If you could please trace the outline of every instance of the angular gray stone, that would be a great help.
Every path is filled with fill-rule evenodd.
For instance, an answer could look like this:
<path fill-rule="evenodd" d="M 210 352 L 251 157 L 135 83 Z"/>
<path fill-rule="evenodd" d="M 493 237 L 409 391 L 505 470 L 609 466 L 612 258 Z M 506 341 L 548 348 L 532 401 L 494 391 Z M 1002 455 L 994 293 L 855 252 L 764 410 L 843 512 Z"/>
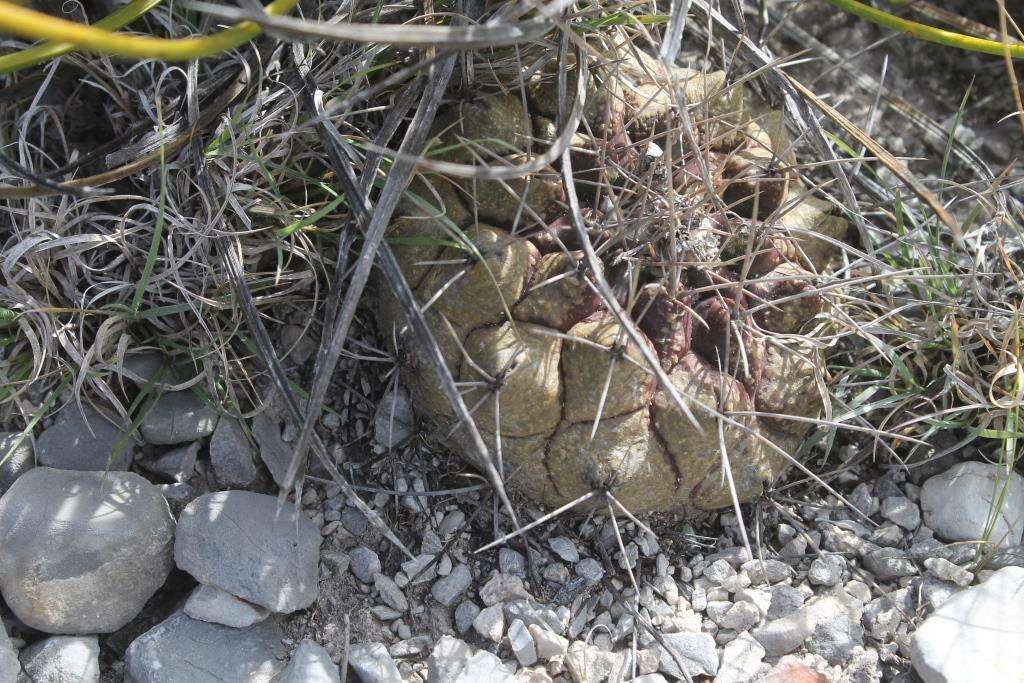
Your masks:
<path fill-rule="evenodd" d="M 348 664 L 361 683 L 402 683 L 402 678 L 398 669 L 387 648 L 382 643 L 366 643 L 351 646 L 348 651 Z"/>
<path fill-rule="evenodd" d="M 606 680 L 620 680 L 628 674 L 622 655 L 606 651 L 582 641 L 575 641 L 569 647 L 564 662 L 574 681 L 578 683 L 594 683 Z"/>
<path fill-rule="evenodd" d="M 459 634 L 465 634 L 472 626 L 477 616 L 481 611 L 480 607 L 470 600 L 463 600 L 457 607 L 454 614 L 454 618 L 456 629 Z"/>
<path fill-rule="evenodd" d="M 505 623 L 503 609 L 503 605 L 499 603 L 485 608 L 478 613 L 473 622 L 473 629 L 482 637 L 496 643 L 500 642 L 504 633 Z"/>
<path fill-rule="evenodd" d="M 592 558 L 584 558 L 575 565 L 576 574 L 590 583 L 598 583 L 604 577 L 605 571 L 601 564 Z"/>
<path fill-rule="evenodd" d="M 554 657 L 564 656 L 566 652 L 569 644 L 567 639 L 553 632 L 547 628 L 533 624 L 527 626 L 530 633 L 533 638 L 537 652 L 538 658 L 544 662 Z"/>
<path fill-rule="evenodd" d="M 281 425 L 276 418 L 269 410 L 264 410 L 254 417 L 251 424 L 252 435 L 258 446 L 259 456 L 269 471 L 275 483 L 280 487 L 286 486 L 286 476 L 292 457 L 292 446 L 282 439 Z"/>
<path fill-rule="evenodd" d="M 18 653 L 14 647 L 1 621 L 0 624 L 0 681 L 15 681 L 21 672 L 21 667 L 18 656 Z"/>
<path fill-rule="evenodd" d="M 333 663 L 326 649 L 314 641 L 307 639 L 301 642 L 292 653 L 288 664 L 274 683 L 340 683 L 339 667 Z"/>
<path fill-rule="evenodd" d="M 63 407 L 56 417 L 53 425 L 42 432 L 36 440 L 35 454 L 38 465 L 68 470 L 91 471 L 124 470 L 129 467 L 134 453 L 135 442 L 126 432 L 112 424 L 90 405 L 83 404 L 80 412 L 78 404 L 71 403 Z"/>
<path fill-rule="evenodd" d="M 166 392 L 158 396 L 139 424 L 139 431 L 148 443 L 156 445 L 171 445 L 199 440 L 212 434 L 216 426 L 218 416 L 215 410 L 207 405 L 197 394 L 190 390 Z"/>
<path fill-rule="evenodd" d="M 508 628 L 507 634 L 512 651 L 521 666 L 528 667 L 533 665 L 538 661 L 538 656 L 535 644 L 533 638 L 525 624 L 519 619 L 512 621 Z"/>
<path fill-rule="evenodd" d="M 812 562 L 807 574 L 807 578 L 812 585 L 834 586 L 841 582 L 844 571 L 846 567 L 846 559 L 840 555 L 834 554 L 826 554 L 821 557 L 815 558 Z"/>
<path fill-rule="evenodd" d="M 372 583 L 375 577 L 381 573 L 381 564 L 378 556 L 376 552 L 369 548 L 361 546 L 351 550 L 349 554 L 350 560 L 350 569 L 355 576 L 364 583 Z"/>
<path fill-rule="evenodd" d="M 451 606 L 468 588 L 472 580 L 471 571 L 467 565 L 460 563 L 453 568 L 450 574 L 437 580 L 431 587 L 431 593 L 435 600 L 447 607 Z"/>
<path fill-rule="evenodd" d="M 893 496 L 881 500 L 881 516 L 906 530 L 913 531 L 920 525 L 921 515 L 919 508 L 914 502 L 903 496 Z"/>
<path fill-rule="evenodd" d="M 35 463 L 30 435 L 22 436 L 21 432 L 0 432 L 0 496 L 10 487 L 16 479 L 29 469 L 33 467 Z"/>
<path fill-rule="evenodd" d="M 1024 568 L 1007 567 L 997 571 L 983 583 L 962 591 L 948 600 L 921 624 L 910 640 L 910 658 L 914 669 L 925 683 L 951 683 L 963 681 L 1018 681 L 1024 669 L 1024 649 L 1020 645 L 1020 636 L 1024 631 Z"/>
<path fill-rule="evenodd" d="M 940 579 L 954 583 L 961 587 L 966 587 L 973 581 L 974 577 L 973 573 L 954 564 L 945 559 L 936 557 L 925 559 L 924 564 L 930 574 Z"/>
<path fill-rule="evenodd" d="M 906 558 L 904 552 L 895 548 L 880 548 L 865 555 L 863 561 L 864 567 L 878 579 L 887 580 L 917 574 L 917 568 L 913 561 Z"/>
<path fill-rule="evenodd" d="M 947 541 L 973 541 L 983 538 L 990 510 L 998 495 L 997 487 L 1007 486 L 1004 503 L 989 540 L 998 547 L 1020 544 L 1024 530 L 1024 479 L 1014 471 L 1007 477 L 1004 469 L 997 465 L 972 461 L 960 463 L 926 481 L 921 489 L 921 504 L 925 524 L 940 538 Z"/>
<path fill-rule="evenodd" d="M 661 673 L 681 679 L 684 677 L 677 660 L 682 663 L 691 678 L 700 675 L 715 676 L 718 670 L 719 660 L 714 637 L 707 633 L 672 633 L 663 635 L 665 645 L 660 647 L 659 669 Z"/>
<path fill-rule="evenodd" d="M 385 603 L 397 611 L 402 612 L 408 610 L 409 604 L 403 592 L 392 579 L 383 573 L 378 573 L 374 580 L 374 585 L 380 596 Z"/>
<path fill-rule="evenodd" d="M 830 594 L 815 599 L 801 608 L 785 616 L 768 622 L 752 630 L 751 634 L 765 649 L 768 656 L 777 657 L 794 651 L 814 637 L 816 652 L 830 660 L 849 654 L 848 649 L 858 644 L 863 635 L 860 626 L 860 610 L 851 598 L 848 602 Z M 835 639 L 830 643 L 829 638 Z"/>
<path fill-rule="evenodd" d="M 99 647 L 97 636 L 55 636 L 40 641 L 23 650 L 20 657 L 22 667 L 29 680 L 50 683 L 98 683 L 100 674 L 99 661 Z"/>
<path fill-rule="evenodd" d="M 507 575 L 497 572 L 479 589 L 479 596 L 483 603 L 488 606 L 503 602 L 515 600 L 529 600 L 533 598 L 526 590 L 522 578 L 514 575 Z"/>
<path fill-rule="evenodd" d="M 256 453 L 255 449 L 245 433 L 242 424 L 234 417 L 222 416 L 218 422 L 209 443 L 210 459 L 214 474 L 218 482 L 225 487 L 237 489 L 249 489 L 259 480 L 259 473 L 255 461 Z"/>
<path fill-rule="evenodd" d="M 140 464 L 145 470 L 153 474 L 158 475 L 177 483 L 185 483 L 195 476 L 198 455 L 202 442 L 194 442 L 188 445 L 175 448 L 151 460 L 143 460 Z"/>
<path fill-rule="evenodd" d="M 564 561 L 570 563 L 575 563 L 579 561 L 580 557 L 576 544 L 566 536 L 551 537 L 548 542 L 552 550 Z"/>
<path fill-rule="evenodd" d="M 126 676 L 134 683 L 222 683 L 228 681 L 244 681 L 248 683 L 271 683 L 285 665 L 281 658 L 287 652 L 281 641 L 284 635 L 276 620 L 268 619 L 248 628 L 234 628 L 193 619 L 182 612 L 178 612 L 132 641 L 124 656 Z"/>
<path fill-rule="evenodd" d="M 308 607 L 316 598 L 321 536 L 317 527 L 291 504 L 279 505 L 276 497 L 244 491 L 222 491 L 201 496 L 189 504 L 181 514 L 174 546 L 174 558 L 179 568 L 191 574 L 201 583 L 216 586 L 248 601 L 277 612 L 287 613 Z"/>
<path fill-rule="evenodd" d="M 438 640 L 427 660 L 427 683 L 447 683 L 453 680 L 461 673 L 472 654 L 472 649 L 463 641 L 451 636 L 445 635 Z"/>
<path fill-rule="evenodd" d="M 116 631 L 133 619 L 165 580 L 172 566 L 171 552 L 175 524 L 163 496 L 148 481 L 131 472 L 85 472 L 38 467 L 21 476 L 0 500 L 0 589 L 8 606 L 26 625 L 53 634 L 105 633 Z"/>
<path fill-rule="evenodd" d="M 774 584 L 785 580 L 794 574 L 794 570 L 788 565 L 778 560 L 772 559 L 755 559 L 744 563 L 741 567 L 741 571 L 746 572 L 753 584 L 765 583 Z"/>
<path fill-rule="evenodd" d="M 393 448 L 401 445 L 415 433 L 415 420 L 411 402 L 408 394 L 404 388 L 397 387 L 383 396 L 375 412 L 374 419 L 374 442 L 386 448 Z"/>
<path fill-rule="evenodd" d="M 269 610 L 260 606 L 240 599 L 230 593 L 214 586 L 200 585 L 189 596 L 183 608 L 185 613 L 194 619 L 240 628 L 245 628 L 266 619 L 269 615 Z"/>

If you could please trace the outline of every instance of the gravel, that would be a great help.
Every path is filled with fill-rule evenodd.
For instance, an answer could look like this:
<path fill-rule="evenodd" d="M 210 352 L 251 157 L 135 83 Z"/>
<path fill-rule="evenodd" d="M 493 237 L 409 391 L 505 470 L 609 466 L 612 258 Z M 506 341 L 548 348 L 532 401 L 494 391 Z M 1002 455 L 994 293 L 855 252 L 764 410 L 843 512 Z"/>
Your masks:
<path fill-rule="evenodd" d="M 38 465 L 68 470 L 89 471 L 127 470 L 133 458 L 135 442 L 126 432 L 112 424 L 96 410 L 87 404 L 81 406 L 71 403 L 62 408 L 55 418 L 53 425 L 44 430 L 36 439 L 35 456 Z"/>
<path fill-rule="evenodd" d="M 216 479 L 222 486 L 232 489 L 248 489 L 259 481 L 259 472 L 255 463 L 256 451 L 246 434 L 240 421 L 231 417 L 221 416 L 209 442 L 210 462 Z"/>
<path fill-rule="evenodd" d="M 20 657 L 21 665 L 25 674 L 31 681 L 50 683 L 96 683 L 100 680 L 99 645 L 97 636 L 54 636 L 37 642 L 22 651 Z"/>
<path fill-rule="evenodd" d="M 8 606 L 24 623 L 43 632 L 55 634 L 106 633 L 116 631 L 133 619 L 166 579 L 172 567 L 171 552 L 175 525 L 164 497 L 148 482 L 136 474 L 124 472 L 86 472 L 37 467 L 20 477 L 0 500 L 0 536 L 3 540 L 3 551 L 0 555 L 0 589 Z"/>
<path fill-rule="evenodd" d="M 208 406 L 194 391 L 186 390 L 163 393 L 159 395 L 144 415 L 139 425 L 139 431 L 148 443 L 156 445 L 171 445 L 195 441 L 211 435 L 215 430 L 218 416 L 215 410 Z"/>
<path fill-rule="evenodd" d="M 193 619 L 179 611 L 134 640 L 125 653 L 126 672 L 134 683 L 179 683 L 183 681 L 245 681 L 249 683 L 271 683 L 284 667 L 283 658 L 287 650 L 282 644 L 283 632 L 275 619 L 268 619 L 248 628 L 234 628 Z"/>
<path fill-rule="evenodd" d="M 914 669 L 925 683 L 953 683 L 957 681 L 1015 681 L 1024 669 L 1024 650 L 1020 646 L 1020 633 L 1024 632 L 1024 568 L 1008 567 L 999 570 L 981 584 L 965 590 L 949 599 L 921 624 L 910 640 L 910 656 Z"/>
<path fill-rule="evenodd" d="M 321 535 L 314 524 L 291 505 L 280 506 L 275 497 L 242 491 L 224 491 L 200 496 L 186 507 L 180 516 L 174 547 L 174 558 L 179 568 L 189 573 L 202 583 L 219 587 L 243 599 L 276 612 L 292 612 L 309 606 L 316 599 Z"/>

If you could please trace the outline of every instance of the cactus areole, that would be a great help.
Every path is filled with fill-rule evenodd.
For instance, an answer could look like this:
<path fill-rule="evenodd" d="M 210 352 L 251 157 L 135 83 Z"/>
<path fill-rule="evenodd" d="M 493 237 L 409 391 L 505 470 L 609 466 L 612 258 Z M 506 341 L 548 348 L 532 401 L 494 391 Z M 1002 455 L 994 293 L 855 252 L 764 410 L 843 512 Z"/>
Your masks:
<path fill-rule="evenodd" d="M 560 506 L 596 489 L 610 492 L 631 511 L 688 513 L 731 505 L 726 463 L 741 502 L 757 497 L 780 475 L 822 412 L 825 398 L 822 361 L 812 333 L 824 304 L 820 291 L 828 264 L 848 226 L 802 184 L 780 115 L 729 86 L 724 74 L 674 69 L 669 76 L 658 61 L 641 55 L 614 60 L 589 72 L 583 118 L 569 148 L 573 177 L 588 238 L 600 260 L 602 274 L 675 391 L 669 391 L 602 299 L 570 215 L 560 168 L 550 167 L 510 180 L 447 177 L 424 169 L 416 175 L 389 228 L 388 240 L 505 483 L 545 507 Z M 525 109 L 520 89 L 457 98 L 437 116 L 433 159 L 492 166 L 520 165 L 550 147 L 556 137 L 557 101 L 554 73 L 541 70 L 527 84 Z M 390 294 L 382 294 L 380 333 L 396 351 L 416 408 L 443 442 L 471 463 L 477 457 L 422 349 Z M 575 70 L 566 89 L 575 93 Z M 687 106 L 685 128 L 679 105 Z"/>

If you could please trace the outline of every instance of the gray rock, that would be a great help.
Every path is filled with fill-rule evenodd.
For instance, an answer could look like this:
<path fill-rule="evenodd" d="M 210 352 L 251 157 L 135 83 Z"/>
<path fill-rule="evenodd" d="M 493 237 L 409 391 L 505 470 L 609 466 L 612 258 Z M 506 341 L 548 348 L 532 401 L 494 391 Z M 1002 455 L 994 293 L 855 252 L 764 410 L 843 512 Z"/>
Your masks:
<path fill-rule="evenodd" d="M 562 656 L 566 654 L 569 643 L 567 639 L 553 632 L 547 628 L 532 624 L 527 627 L 534 641 L 538 658 L 543 661 Z"/>
<path fill-rule="evenodd" d="M 887 580 L 917 574 L 917 569 L 914 563 L 905 557 L 904 552 L 895 548 L 881 548 L 864 555 L 863 566 L 878 579 Z"/>
<path fill-rule="evenodd" d="M 515 665 L 502 662 L 498 657 L 484 650 L 479 650 L 467 660 L 463 669 L 452 683 L 511 683 L 514 679 Z"/>
<path fill-rule="evenodd" d="M 409 604 L 403 592 L 392 579 L 383 573 L 379 573 L 374 580 L 374 585 L 381 598 L 387 605 L 400 612 L 404 612 L 409 609 Z"/>
<path fill-rule="evenodd" d="M 483 603 L 488 606 L 503 602 L 522 599 L 529 600 L 533 597 L 526 591 L 523 581 L 520 577 L 512 575 L 505 575 L 498 572 L 493 575 L 479 591 L 479 596 Z"/>
<path fill-rule="evenodd" d="M 37 467 L 22 475 L 0 500 L 0 536 L 3 540 L 3 551 L 0 555 L 0 590 L 9 607 L 25 624 L 50 634 L 106 633 L 116 631 L 133 619 L 165 580 L 172 566 L 171 553 L 175 524 L 164 498 L 149 482 L 136 474 L 123 472 L 84 472 Z"/>
<path fill-rule="evenodd" d="M 218 422 L 209 443 L 210 460 L 216 480 L 225 487 L 236 489 L 249 489 L 259 480 L 259 472 L 255 463 L 256 451 L 247 436 L 241 423 L 233 417 L 223 416 Z"/>
<path fill-rule="evenodd" d="M 503 605 L 499 603 L 485 608 L 478 613 L 473 622 L 473 629 L 482 637 L 496 643 L 500 642 L 504 633 L 504 629 L 505 623 L 504 618 Z"/>
<path fill-rule="evenodd" d="M 527 567 L 525 559 L 523 555 L 509 548 L 499 548 L 499 571 L 504 574 L 510 574 L 518 576 L 525 577 Z"/>
<path fill-rule="evenodd" d="M 472 649 L 464 642 L 451 636 L 445 635 L 438 640 L 427 660 L 427 683 L 447 683 L 456 679 L 465 667 L 466 663 L 472 655 Z"/>
<path fill-rule="evenodd" d="M 366 547 L 361 546 L 352 550 L 349 554 L 351 562 L 350 569 L 357 579 L 365 583 L 372 583 L 375 577 L 381 573 L 381 564 L 377 553 L 371 549 Z"/>
<path fill-rule="evenodd" d="M 772 559 L 755 559 L 744 563 L 741 567 L 741 571 L 746 573 L 753 584 L 764 583 L 766 582 L 772 584 L 780 582 L 794 575 L 792 567 L 778 560 Z"/>
<path fill-rule="evenodd" d="M 714 637 L 707 633 L 674 633 L 663 635 L 664 646 L 659 646 L 659 672 L 681 679 L 685 677 L 680 669 L 679 662 L 684 666 L 688 675 L 693 678 L 700 675 L 713 676 L 718 672 L 719 660 Z"/>
<path fill-rule="evenodd" d="M 763 647 L 746 632 L 739 634 L 735 639 L 726 644 L 722 653 L 721 664 L 713 683 L 747 683 L 755 679 L 762 662 L 766 653 Z"/>
<path fill-rule="evenodd" d="M 869 537 L 869 541 L 876 546 L 889 547 L 895 547 L 901 544 L 906 533 L 905 530 L 894 524 L 885 524 L 872 531 Z"/>
<path fill-rule="evenodd" d="M 472 627 L 477 616 L 481 611 L 480 607 L 470 600 L 464 600 L 457 607 L 454 614 L 454 619 L 456 628 L 459 634 L 464 634 Z"/>
<path fill-rule="evenodd" d="M 721 586 L 729 579 L 737 575 L 736 569 L 725 559 L 720 559 L 713 562 L 705 568 L 703 576 L 707 581 L 716 586 Z"/>
<path fill-rule="evenodd" d="M 175 448 L 152 460 L 143 460 L 140 464 L 147 471 L 178 483 L 185 483 L 196 475 L 196 464 L 201 442 L 195 442 L 189 445 Z"/>
<path fill-rule="evenodd" d="M 932 575 L 940 579 L 954 583 L 959 586 L 964 587 L 968 586 L 974 580 L 974 575 L 970 572 L 942 558 L 929 558 L 924 560 L 924 565 Z"/>
<path fill-rule="evenodd" d="M 267 468 L 276 484 L 280 487 L 286 486 L 286 475 L 292 459 L 292 446 L 283 440 L 280 422 L 270 410 L 264 410 L 254 417 L 251 424 L 252 435 L 258 446 L 259 457 Z"/>
<path fill-rule="evenodd" d="M 393 448 L 401 445 L 415 433 L 415 420 L 411 402 L 407 391 L 401 387 L 397 387 L 383 396 L 374 414 L 374 442 L 386 448 Z"/>
<path fill-rule="evenodd" d="M 818 652 L 830 660 L 841 656 L 844 647 L 848 645 L 852 648 L 860 626 L 860 610 L 851 602 L 844 602 L 836 596 L 826 595 L 812 601 L 791 614 L 768 622 L 752 630 L 751 634 L 765 649 L 768 656 L 777 657 L 793 652 L 813 637 Z M 829 642 L 829 630 L 835 630 L 835 642 Z"/>
<path fill-rule="evenodd" d="M 522 666 L 527 667 L 534 665 L 538 660 L 537 650 L 533 638 L 525 624 L 518 619 L 511 622 L 508 628 L 507 634 L 510 646 L 516 658 Z"/>
<path fill-rule="evenodd" d="M 326 570 L 332 574 L 342 574 L 350 568 L 351 558 L 347 553 L 339 551 L 328 551 L 323 554 L 321 559 Z"/>
<path fill-rule="evenodd" d="M 354 507 L 345 507 L 341 513 L 341 522 L 347 531 L 356 536 L 360 535 L 365 532 L 368 527 L 369 522 L 365 515 L 358 509 Z"/>
<path fill-rule="evenodd" d="M 926 608 L 925 612 L 930 613 L 936 610 L 949 599 L 958 593 L 960 588 L 954 583 L 938 579 L 932 576 L 926 576 L 916 582 L 916 592 L 920 595 L 920 599 Z"/>
<path fill-rule="evenodd" d="M 598 583 L 604 578 L 605 571 L 599 562 L 592 558 L 584 558 L 575 565 L 576 574 L 590 583 Z"/>
<path fill-rule="evenodd" d="M 1024 669 L 1024 648 L 1020 648 L 1020 635 L 1024 630 L 1024 568 L 1008 567 L 999 570 L 983 583 L 963 591 L 948 600 L 921 624 L 910 640 L 910 658 L 914 669 L 925 683 L 950 683 L 962 681 L 1016 681 Z"/>
<path fill-rule="evenodd" d="M 820 557 L 816 558 L 811 564 L 807 574 L 808 579 L 812 585 L 818 585 L 830 587 L 834 586 L 840 583 L 846 566 L 845 558 L 840 555 L 832 554 L 827 554 Z"/>
<path fill-rule="evenodd" d="M 564 561 L 570 563 L 575 563 L 579 561 L 580 555 L 575 543 L 567 537 L 563 536 L 550 538 L 548 542 L 552 550 Z"/>
<path fill-rule="evenodd" d="M 1019 544 L 1024 533 L 1024 479 L 1014 471 L 1008 479 L 1003 468 L 993 464 L 977 462 L 965 462 L 956 465 L 945 472 L 926 480 L 921 491 L 921 502 L 925 523 L 940 538 L 947 541 L 973 541 L 983 538 L 991 507 L 1002 486 L 1006 486 L 1005 501 L 989 540 L 998 547 Z"/>
<path fill-rule="evenodd" d="M 35 463 L 31 439 L 29 435 L 22 436 L 21 432 L 0 432 L 0 496 L 9 488 L 17 478 L 33 467 Z"/>
<path fill-rule="evenodd" d="M 531 601 L 515 600 L 504 604 L 505 620 L 510 622 L 516 619 L 521 619 L 527 626 L 536 625 L 548 628 L 557 633 L 561 634 L 565 632 L 567 624 L 554 610 Z"/>
<path fill-rule="evenodd" d="M 292 653 L 289 663 L 274 683 L 340 683 L 340 676 L 338 666 L 333 663 L 326 649 L 314 641 L 307 639 L 302 641 Z"/>
<path fill-rule="evenodd" d="M 393 659 L 385 646 L 380 643 L 366 643 L 351 646 L 348 651 L 348 664 L 361 683 L 402 683 L 402 677 Z"/>
<path fill-rule="evenodd" d="M 222 491 L 201 496 L 188 505 L 180 516 L 174 547 L 174 558 L 178 566 L 201 582 L 219 587 L 243 599 L 277 612 L 290 612 L 307 607 L 316 599 L 321 536 L 316 526 L 290 504 L 279 505 L 275 497 L 243 491 Z"/>
<path fill-rule="evenodd" d="M 869 483 L 859 483 L 847 499 L 865 516 L 870 517 L 879 512 L 879 501 L 872 493 L 872 489 Z"/>
<path fill-rule="evenodd" d="M 189 596 L 183 608 L 184 612 L 193 619 L 239 628 L 245 628 L 266 619 L 269 615 L 269 611 L 261 606 L 242 600 L 231 594 L 214 586 L 200 585 Z"/>
<path fill-rule="evenodd" d="M 745 631 L 756 625 L 760 620 L 760 611 L 754 603 L 746 602 L 736 602 L 726 611 L 716 623 L 722 628 L 729 629 L 739 632 Z"/>
<path fill-rule="evenodd" d="M 135 683 L 222 683 L 226 681 L 244 681 L 248 683 L 271 683 L 284 666 L 281 659 L 287 651 L 281 641 L 284 634 L 275 619 L 269 619 L 248 628 L 234 628 L 193 619 L 182 612 L 178 612 L 132 641 L 125 654 L 126 678 Z"/>
<path fill-rule="evenodd" d="M 0 623 L 0 681 L 9 682 L 15 681 L 21 673 L 21 667 L 18 656 L 18 653 L 10 639 L 1 621 Z"/>
<path fill-rule="evenodd" d="M 210 407 L 192 390 L 164 392 L 158 396 L 139 424 L 139 429 L 143 437 L 148 443 L 156 445 L 170 445 L 194 441 L 210 436 L 215 429 L 218 415 L 214 409 Z"/>
<path fill-rule="evenodd" d="M 805 593 L 798 588 L 786 585 L 775 586 L 771 590 L 771 602 L 767 614 L 768 620 L 774 620 L 791 614 L 802 607 L 807 597 Z"/>
<path fill-rule="evenodd" d="M 122 365 L 119 369 L 119 374 L 141 387 L 151 382 L 161 381 L 166 382 L 174 376 L 165 369 L 165 357 L 158 351 L 142 351 L 138 352 L 125 354 Z"/>
<path fill-rule="evenodd" d="M 921 519 L 921 514 L 917 505 L 907 498 L 902 496 L 893 496 L 881 500 L 881 516 L 906 530 L 912 531 L 919 526 Z"/>
<path fill-rule="evenodd" d="M 59 469 L 85 471 L 115 471 L 128 469 L 133 457 L 135 442 L 126 432 L 112 424 L 91 406 L 83 403 L 81 412 L 77 404 L 68 404 L 60 411 L 52 426 L 43 431 L 36 440 L 35 452 L 37 464 Z"/>
<path fill-rule="evenodd" d="M 40 641 L 23 650 L 20 657 L 22 667 L 28 678 L 32 681 L 51 683 L 98 683 L 100 674 L 99 661 L 99 645 L 97 636 L 55 636 Z"/>
<path fill-rule="evenodd" d="M 467 565 L 460 563 L 453 568 L 450 574 L 437 580 L 431 587 L 431 593 L 435 600 L 447 607 L 451 606 L 468 588 L 472 580 L 470 569 Z"/>
<path fill-rule="evenodd" d="M 567 668 L 574 681 L 578 683 L 596 683 L 607 680 L 621 680 L 627 673 L 622 655 L 606 651 L 582 641 L 575 641 L 569 647 L 564 661 Z"/>

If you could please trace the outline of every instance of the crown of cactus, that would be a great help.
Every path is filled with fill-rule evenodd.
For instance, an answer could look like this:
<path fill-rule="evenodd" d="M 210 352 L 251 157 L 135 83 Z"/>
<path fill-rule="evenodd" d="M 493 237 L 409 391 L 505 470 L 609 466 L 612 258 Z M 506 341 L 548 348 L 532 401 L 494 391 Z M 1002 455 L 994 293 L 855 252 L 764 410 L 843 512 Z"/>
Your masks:
<path fill-rule="evenodd" d="M 390 242 L 477 425 L 507 483 L 544 506 L 559 506 L 595 489 L 609 491 L 634 512 L 711 509 L 732 504 L 724 470 L 726 458 L 741 502 L 757 497 L 781 472 L 823 408 L 822 360 L 807 331 L 824 304 L 818 286 L 847 224 L 800 184 L 781 116 L 729 86 L 722 72 L 702 73 L 680 68 L 667 72 L 658 60 L 639 54 L 605 62 L 588 75 L 582 121 L 571 142 L 571 165 L 588 238 L 599 256 L 603 275 L 685 405 L 672 396 L 600 296 L 567 207 L 560 172 L 554 167 L 510 180 L 450 178 L 428 173 L 418 175 L 389 229 Z M 550 146 L 556 136 L 557 90 L 554 72 L 541 70 L 520 90 L 461 97 L 438 115 L 434 158 L 465 163 L 518 165 Z M 414 404 L 451 448 L 473 463 L 472 445 L 394 301 L 385 294 L 381 314 L 382 334 L 395 345 Z M 691 147 L 679 144 L 682 102 L 714 189 L 712 194 Z M 576 71 L 568 73 L 568 93 L 576 92 Z"/>

